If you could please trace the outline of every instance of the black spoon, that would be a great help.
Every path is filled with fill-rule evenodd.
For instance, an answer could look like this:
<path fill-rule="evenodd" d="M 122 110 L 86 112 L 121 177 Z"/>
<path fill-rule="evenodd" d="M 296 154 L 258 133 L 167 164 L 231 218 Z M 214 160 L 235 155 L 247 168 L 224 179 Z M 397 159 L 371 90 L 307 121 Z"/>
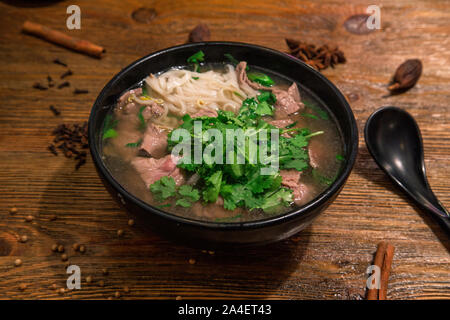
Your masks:
<path fill-rule="evenodd" d="M 450 216 L 447 210 L 443 207 L 434 194 L 430 187 L 426 176 L 424 160 L 423 146 L 421 134 L 418 126 L 413 117 L 405 111 L 396 107 L 383 107 L 374 112 L 369 118 L 365 127 L 365 140 L 369 151 L 377 163 L 393 180 L 400 187 L 423 209 L 432 215 L 447 233 L 450 236 Z"/>

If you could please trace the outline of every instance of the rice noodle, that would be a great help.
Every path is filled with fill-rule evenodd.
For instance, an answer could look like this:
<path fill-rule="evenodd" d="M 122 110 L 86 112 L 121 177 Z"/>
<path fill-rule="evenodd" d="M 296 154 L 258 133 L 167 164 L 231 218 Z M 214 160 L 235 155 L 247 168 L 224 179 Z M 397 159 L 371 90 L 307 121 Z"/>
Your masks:
<path fill-rule="evenodd" d="M 178 116 L 182 116 L 187 113 L 194 114 L 203 109 L 231 111 L 237 113 L 245 98 L 256 96 L 257 91 L 252 89 L 244 91 L 239 87 L 236 74 L 235 69 L 232 65 L 226 65 L 223 73 L 213 70 L 200 73 L 187 70 L 172 69 L 157 76 L 151 74 L 145 80 L 148 91 L 155 101 L 159 98 L 163 100 L 164 113 L 162 117 L 158 118 L 155 122 L 168 125 L 167 120 L 170 114 Z"/>

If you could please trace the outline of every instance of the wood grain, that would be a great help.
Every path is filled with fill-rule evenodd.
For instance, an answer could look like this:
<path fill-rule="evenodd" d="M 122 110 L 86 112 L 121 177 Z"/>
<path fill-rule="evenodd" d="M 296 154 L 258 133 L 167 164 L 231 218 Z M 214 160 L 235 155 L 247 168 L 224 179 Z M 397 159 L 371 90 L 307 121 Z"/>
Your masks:
<path fill-rule="evenodd" d="M 400 193 L 377 167 L 365 147 L 362 130 L 368 115 L 382 105 L 395 105 L 406 109 L 416 118 L 422 130 L 430 183 L 443 204 L 450 208 L 450 116 L 448 112 L 450 93 L 450 4 L 446 1 L 421 1 L 417 0 L 381 1 L 382 29 L 366 35 L 349 34 L 342 25 L 351 14 L 364 13 L 368 1 L 218 1 L 144 1 L 97 1 L 78 1 L 82 14 L 82 30 L 65 30 L 67 1 L 34 3 L 32 8 L 29 1 L 0 1 L 0 96 L 2 100 L 0 118 L 0 299 L 105 299 L 128 286 L 130 293 L 122 293 L 122 298 L 186 299 L 197 298 L 357 299 L 365 294 L 365 270 L 371 262 L 378 241 L 391 241 L 396 247 L 387 299 L 450 299 L 450 242 L 438 226 Z M 45 149 L 51 140 L 50 132 L 59 122 L 85 122 L 97 93 L 113 75 L 133 61 L 153 51 L 185 42 L 191 29 L 200 22 L 207 23 L 211 30 L 211 39 L 249 42 L 285 51 L 284 38 L 288 36 L 319 44 L 326 42 L 337 44 L 345 52 L 348 63 L 323 72 L 347 95 L 352 97 L 352 105 L 360 130 L 360 150 L 356 165 L 340 196 L 310 227 L 289 240 L 262 248 L 228 251 L 216 251 L 213 255 L 171 243 L 137 226 L 129 228 L 127 215 L 111 200 L 96 174 L 91 159 L 78 172 L 74 170 L 75 161 L 51 154 Z M 92 59 L 20 33 L 21 24 L 27 19 L 104 46 L 107 52 L 101 60 Z M 396 67 L 407 58 L 420 58 L 425 70 L 417 85 L 404 95 L 386 97 L 386 86 Z M 80 266 L 83 278 L 82 289 L 59 295 L 50 285 L 64 287 L 67 276 L 60 255 L 50 251 L 53 243 L 65 244 L 70 263 Z M 72 87 L 42 91 L 31 89 L 35 82 L 45 83 L 48 74 L 60 83 L 59 77 L 66 69 L 50 62 L 56 58 L 66 62 L 75 74 L 69 78 Z M 133 11 L 143 6 L 157 13 L 148 24 L 132 19 Z M 86 245 L 87 250 L 84 254 L 72 252 L 71 245 L 75 242 Z M 61 110 L 61 116 L 55 117 L 48 108 L 51 103 Z M 90 90 L 86 95 L 72 95 L 74 88 Z M 20 235 L 28 235 L 27 243 L 17 242 Z M 23 266 L 13 267 L 16 258 L 22 259 Z M 115 234 L 119 228 L 126 231 L 121 239 Z M 92 285 L 84 282 L 87 275 L 94 277 Z M 27 214 L 35 217 L 29 224 L 23 219 Z M 9 209 L 14 206 L 20 211 L 10 216 Z M 21 283 L 29 285 L 25 291 L 18 290 Z M 102 268 L 109 269 L 109 276 L 102 275 Z M 191 257 L 197 261 L 192 266 L 188 261 Z M 100 280 L 105 281 L 105 288 L 98 285 Z M 54 214 L 58 220 L 49 221 Z"/>

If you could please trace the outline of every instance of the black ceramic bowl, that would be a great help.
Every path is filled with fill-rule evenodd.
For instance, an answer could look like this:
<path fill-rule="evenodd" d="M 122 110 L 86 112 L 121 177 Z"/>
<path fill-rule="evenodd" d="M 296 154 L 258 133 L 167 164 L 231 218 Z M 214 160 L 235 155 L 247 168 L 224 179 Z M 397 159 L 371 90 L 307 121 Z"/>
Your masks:
<path fill-rule="evenodd" d="M 181 45 L 156 52 L 136 61 L 117 74 L 103 89 L 94 103 L 89 120 L 89 143 L 92 157 L 98 173 L 111 195 L 131 214 L 141 223 L 150 226 L 154 230 L 165 236 L 181 240 L 186 243 L 212 247 L 219 245 L 234 244 L 244 245 L 269 243 L 284 239 L 302 230 L 314 220 L 334 199 L 339 193 L 351 171 L 356 157 L 358 144 L 358 132 L 354 116 L 349 105 L 336 87 L 320 73 L 300 61 L 285 54 L 271 49 L 249 44 L 226 42 L 208 42 Z M 214 222 L 200 221 L 177 216 L 163 211 L 140 200 L 125 190 L 112 176 L 103 162 L 100 153 L 101 142 L 100 135 L 102 124 L 107 113 L 114 105 L 120 94 L 150 74 L 159 72 L 173 66 L 185 65 L 187 57 L 200 50 L 204 52 L 208 62 L 224 62 L 224 53 L 229 53 L 240 60 L 245 60 L 250 64 L 285 76 L 297 82 L 324 102 L 337 119 L 343 135 L 346 162 L 339 176 L 331 186 L 307 205 L 287 213 L 262 220 L 239 223 Z"/>

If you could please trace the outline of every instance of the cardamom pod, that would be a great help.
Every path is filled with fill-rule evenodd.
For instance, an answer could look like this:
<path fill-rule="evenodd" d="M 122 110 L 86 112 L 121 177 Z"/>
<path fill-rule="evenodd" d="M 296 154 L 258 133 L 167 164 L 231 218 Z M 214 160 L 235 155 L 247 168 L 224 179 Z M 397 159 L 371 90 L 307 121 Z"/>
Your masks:
<path fill-rule="evenodd" d="M 402 63 L 397 69 L 393 78 L 393 83 L 387 88 L 391 91 L 400 91 L 404 92 L 411 88 L 416 84 L 420 77 L 422 72 L 422 62 L 418 59 L 409 59 Z"/>

